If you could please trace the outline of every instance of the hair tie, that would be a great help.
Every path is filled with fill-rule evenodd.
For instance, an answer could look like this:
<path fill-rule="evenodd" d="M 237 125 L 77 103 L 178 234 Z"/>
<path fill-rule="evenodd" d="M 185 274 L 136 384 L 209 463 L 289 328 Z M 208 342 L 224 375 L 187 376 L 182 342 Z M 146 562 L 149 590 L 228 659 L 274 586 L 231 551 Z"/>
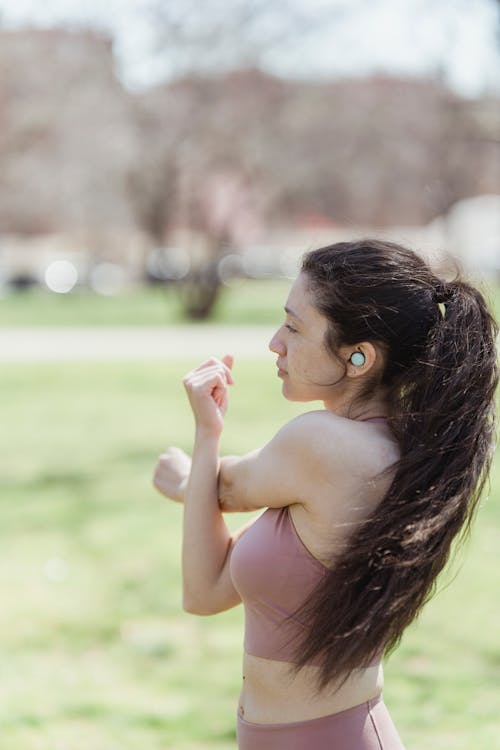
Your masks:
<path fill-rule="evenodd" d="M 446 303 L 450 300 L 453 293 L 453 289 L 451 287 L 446 281 L 439 281 L 436 285 L 434 289 L 433 296 L 433 300 L 437 305 L 443 319 L 445 318 L 446 312 Z"/>
<path fill-rule="evenodd" d="M 449 283 L 445 281 L 439 281 L 435 288 L 434 287 L 433 301 L 438 304 L 445 304 L 450 300 L 453 293 L 453 289 Z"/>

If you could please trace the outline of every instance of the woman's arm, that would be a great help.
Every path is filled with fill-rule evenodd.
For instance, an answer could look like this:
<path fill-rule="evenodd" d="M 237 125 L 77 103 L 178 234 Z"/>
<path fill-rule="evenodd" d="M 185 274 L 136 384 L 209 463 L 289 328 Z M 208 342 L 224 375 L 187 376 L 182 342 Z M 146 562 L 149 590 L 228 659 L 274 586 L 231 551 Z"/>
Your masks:
<path fill-rule="evenodd" d="M 192 461 L 192 467 L 187 484 L 184 501 L 183 539 L 182 556 L 183 586 L 183 605 L 185 610 L 195 614 L 213 614 L 234 606 L 240 602 L 240 597 L 232 585 L 229 574 L 229 559 L 234 540 L 226 525 L 218 503 L 217 488 L 219 437 L 210 432 L 197 428 L 195 438 Z"/>
<path fill-rule="evenodd" d="M 182 552 L 183 606 L 187 611 L 197 614 L 213 614 L 234 606 L 240 602 L 240 598 L 232 583 L 229 571 L 230 553 L 235 540 L 226 526 L 218 503 L 217 486 L 219 463 L 219 443 L 228 402 L 228 385 L 233 383 L 231 372 L 232 356 L 226 356 L 221 360 L 210 359 L 188 374 L 183 381 L 195 419 L 195 437 L 191 468 L 185 491 Z"/>
<path fill-rule="evenodd" d="M 225 512 L 253 511 L 265 507 L 282 507 L 294 504 L 311 505 L 311 483 L 317 487 L 336 469 L 343 472 L 347 457 L 336 418 L 326 411 L 315 411 L 300 415 L 283 426 L 267 444 L 243 456 L 227 456 L 220 459 L 218 494 L 221 509 Z"/>
<path fill-rule="evenodd" d="M 222 457 L 218 463 L 218 480 L 217 491 L 220 509 L 224 512 L 248 512 L 267 507 L 281 507 L 297 503 L 308 505 L 311 501 L 311 481 L 319 482 L 334 469 L 341 474 L 352 460 L 351 440 L 340 431 L 338 419 L 324 411 L 317 411 L 303 414 L 284 425 L 267 444 L 242 456 L 231 455 Z M 160 456 L 154 475 L 154 485 L 161 493 L 182 504 L 191 467 L 191 458 L 180 449 L 172 447 Z"/>
<path fill-rule="evenodd" d="M 160 455 L 155 471 L 153 481 L 154 485 L 162 494 L 178 503 L 183 504 L 192 464 L 191 458 L 181 449 L 174 447 L 170 447 Z M 238 604 L 240 600 L 235 591 L 230 578 L 229 565 L 231 551 L 237 541 L 257 519 L 254 518 L 231 534 L 228 551 L 220 574 L 219 581 L 220 596 L 216 596 L 218 601 L 212 600 L 208 609 L 212 613 L 222 611 Z M 206 612 L 197 612 L 201 614 Z"/>

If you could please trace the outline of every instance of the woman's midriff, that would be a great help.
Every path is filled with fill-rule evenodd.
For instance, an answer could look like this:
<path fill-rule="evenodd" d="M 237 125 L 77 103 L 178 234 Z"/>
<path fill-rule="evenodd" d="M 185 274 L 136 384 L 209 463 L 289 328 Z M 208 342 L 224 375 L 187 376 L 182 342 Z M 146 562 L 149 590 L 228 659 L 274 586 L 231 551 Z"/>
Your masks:
<path fill-rule="evenodd" d="M 383 691 L 383 667 L 379 665 L 356 671 L 337 689 L 335 685 L 326 688 L 318 695 L 316 686 L 317 666 L 306 666 L 295 676 L 289 663 L 261 658 L 245 653 L 243 661 L 243 687 L 240 695 L 239 712 L 246 721 L 264 724 L 283 723 L 295 721 L 305 721 L 340 712 L 375 698 Z"/>

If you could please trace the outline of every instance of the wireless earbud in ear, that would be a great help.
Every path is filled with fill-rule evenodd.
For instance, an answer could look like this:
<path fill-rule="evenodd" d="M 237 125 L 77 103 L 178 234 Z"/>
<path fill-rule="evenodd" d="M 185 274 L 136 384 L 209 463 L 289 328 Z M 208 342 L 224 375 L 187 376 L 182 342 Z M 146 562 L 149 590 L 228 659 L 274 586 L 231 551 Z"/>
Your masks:
<path fill-rule="evenodd" d="M 365 357 L 363 353 L 361 352 L 355 352 L 351 355 L 350 360 L 350 362 L 355 366 L 362 366 L 365 362 Z"/>

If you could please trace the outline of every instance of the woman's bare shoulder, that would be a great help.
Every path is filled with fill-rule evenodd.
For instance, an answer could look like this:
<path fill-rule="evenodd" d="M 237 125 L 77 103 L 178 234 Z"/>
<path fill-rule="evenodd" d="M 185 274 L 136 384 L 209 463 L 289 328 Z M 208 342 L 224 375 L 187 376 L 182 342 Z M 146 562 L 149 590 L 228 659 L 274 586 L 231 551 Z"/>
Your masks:
<path fill-rule="evenodd" d="M 327 410 L 315 410 L 304 413 L 287 423 L 284 428 L 289 432 L 289 438 L 297 440 L 309 454 L 316 458 L 319 468 L 323 465 L 328 472 L 342 470 L 352 472 L 353 467 L 360 473 L 372 474 L 383 469 L 397 461 L 400 454 L 398 444 L 387 425 L 379 423 L 357 421 L 345 418 Z"/>
<path fill-rule="evenodd" d="M 385 467 L 381 465 L 382 444 L 387 442 L 358 423 L 348 424 L 353 420 L 347 420 L 323 409 L 304 413 L 286 423 L 267 444 L 243 456 L 237 457 L 230 456 L 221 459 L 219 475 L 219 501 L 224 512 L 253 510 L 263 507 L 280 507 L 298 503 L 308 507 L 317 495 L 327 495 L 333 484 L 338 488 L 346 481 L 351 481 L 353 476 L 369 478 Z"/>
<path fill-rule="evenodd" d="M 400 456 L 399 447 L 387 425 L 380 423 L 358 421 L 344 418 L 323 409 L 301 415 L 295 422 L 296 438 L 308 445 L 310 479 L 307 497 L 300 507 L 294 509 L 294 519 L 299 534 L 306 544 L 319 559 L 330 549 L 332 539 L 341 540 L 344 526 L 362 519 L 374 504 L 379 501 L 388 489 L 392 480 L 391 472 L 383 473 L 397 462 Z"/>

